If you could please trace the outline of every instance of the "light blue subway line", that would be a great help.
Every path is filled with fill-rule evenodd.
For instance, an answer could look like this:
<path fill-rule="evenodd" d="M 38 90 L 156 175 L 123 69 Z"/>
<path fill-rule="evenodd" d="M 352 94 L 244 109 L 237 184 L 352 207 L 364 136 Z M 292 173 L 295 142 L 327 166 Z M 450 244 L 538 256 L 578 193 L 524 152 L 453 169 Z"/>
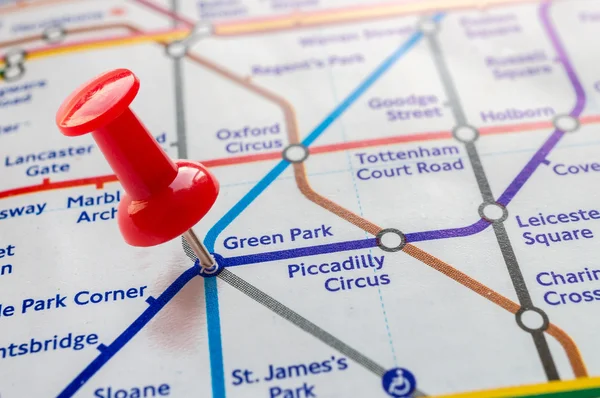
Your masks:
<path fill-rule="evenodd" d="M 220 318 L 219 313 L 217 281 L 205 283 L 205 293 L 207 305 L 207 324 L 209 340 L 209 351 L 211 370 L 211 379 L 213 391 L 213 398 L 225 398 L 225 385 Z M 420 31 L 413 35 L 390 56 L 386 59 L 341 102 L 301 143 L 307 146 L 313 144 L 326 129 L 336 120 L 397 61 L 419 42 L 423 35 Z M 288 161 L 282 160 L 227 212 L 208 232 L 204 242 L 209 251 L 213 252 L 216 241 L 221 232 L 228 226 L 272 183 L 283 173 L 290 164 Z M 432 19 L 437 22 L 444 16 L 440 13 L 435 15 Z"/>
<path fill-rule="evenodd" d="M 424 35 L 419 32 L 414 34 L 400 47 L 390 56 L 373 72 L 347 97 L 301 142 L 308 147 L 335 121 L 376 81 L 403 55 L 416 44 Z"/>
<path fill-rule="evenodd" d="M 284 160 L 282 160 L 266 175 L 224 215 L 208 232 L 204 242 L 209 251 L 213 252 L 216 240 L 222 231 L 234 220 L 284 171 L 288 167 L 290 163 Z"/>
<path fill-rule="evenodd" d="M 204 278 L 206 312 L 208 328 L 209 354 L 211 377 L 212 393 L 213 397 L 226 397 L 225 386 L 224 367 L 222 349 L 222 342 L 220 326 L 220 315 L 217 291 L 217 278 Z M 218 324 L 218 328 L 213 326 Z"/>

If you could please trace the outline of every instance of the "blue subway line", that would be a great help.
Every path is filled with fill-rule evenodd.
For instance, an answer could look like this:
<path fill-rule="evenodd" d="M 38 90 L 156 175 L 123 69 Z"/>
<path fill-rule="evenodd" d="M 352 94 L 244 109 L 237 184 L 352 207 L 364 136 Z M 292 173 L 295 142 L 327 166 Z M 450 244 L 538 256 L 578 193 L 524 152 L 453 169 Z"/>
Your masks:
<path fill-rule="evenodd" d="M 363 94 L 393 65 L 422 39 L 423 35 L 420 31 L 411 35 L 408 40 L 397 49 L 387 58 L 344 99 L 324 120 L 307 135 L 302 144 L 309 146 Z M 216 240 L 222 231 L 228 226 L 291 164 L 283 159 L 262 179 L 209 230 L 204 242 L 207 248 L 213 252 Z M 207 324 L 209 339 L 209 354 L 210 358 L 213 398 L 225 398 L 225 389 L 220 316 L 210 312 L 219 310 L 218 304 L 207 308 Z M 205 282 L 207 302 L 218 303 L 218 297 L 217 284 L 213 282 Z M 443 17 L 443 12 L 433 16 L 432 20 L 439 22 Z"/>
<path fill-rule="evenodd" d="M 159 297 L 152 300 L 148 300 L 148 307 L 138 318 L 109 345 L 103 347 L 100 354 L 77 376 L 70 382 L 58 396 L 58 398 L 65 398 L 73 396 L 83 385 L 119 351 L 161 310 L 185 285 L 198 275 L 200 270 L 199 266 L 194 265 L 179 276 Z"/>
<path fill-rule="evenodd" d="M 199 268 L 195 266 L 186 271 L 179 277 L 155 300 L 148 300 L 148 308 L 109 346 L 98 345 L 100 354 L 78 375 L 69 384 L 57 397 L 62 398 L 71 397 L 122 348 L 190 281 L 199 274 Z M 213 398 L 225 398 L 225 384 L 219 309 L 216 278 L 205 278 L 205 289 Z M 315 246 L 311 248 L 300 248 L 260 254 L 235 257 L 224 260 L 228 266 L 233 266 L 293 257 L 326 253 L 372 247 L 376 245 L 375 239 L 367 239 L 360 241 L 343 242 L 336 244 Z M 309 146 L 372 84 L 396 61 L 423 36 L 417 32 L 400 48 L 405 50 L 395 52 L 352 93 L 320 124 L 304 139 L 303 144 Z M 214 244 L 219 234 L 261 194 L 290 164 L 285 161 L 281 161 L 261 180 L 210 230 L 205 242 L 210 251 L 214 251 Z M 406 235 L 408 241 L 416 241 L 447 238 L 469 235 L 480 231 L 472 231 L 469 229 L 482 226 L 482 219 L 468 227 L 455 229 L 420 232 Z M 442 19 L 443 14 L 438 14 L 431 19 L 438 21 Z M 469 231 L 464 234 L 455 234 L 459 230 Z M 382 71 L 377 73 L 383 67 Z"/>
<path fill-rule="evenodd" d="M 217 291 L 217 278 L 204 278 L 205 290 L 205 295 L 208 331 L 209 353 L 211 368 L 211 373 L 212 391 L 213 397 L 225 397 L 225 390 L 224 367 L 222 351 L 222 342 L 220 328 L 220 315 Z M 225 267 L 231 267 L 273 261 L 283 259 L 299 257 L 374 247 L 378 244 L 375 238 L 351 241 L 285 250 L 225 258 L 219 258 L 219 264 Z"/>
<path fill-rule="evenodd" d="M 109 345 L 102 348 L 99 355 L 66 386 L 57 397 L 62 398 L 71 397 L 145 326 L 191 280 L 199 274 L 199 267 L 195 265 L 180 275 L 158 298 L 148 301 L 148 308 Z M 216 278 L 205 278 L 205 299 L 206 303 L 212 390 L 213 398 L 225 398 L 225 384 L 220 323 L 220 316 Z M 367 90 L 376 81 L 398 60 L 422 38 L 422 33 L 416 32 L 389 57 L 384 61 L 301 142 L 308 147 Z M 220 233 L 236 219 L 263 191 L 283 173 L 291 163 L 282 160 L 264 177 L 209 230 L 205 239 L 205 244 L 210 251 L 214 251 L 214 245 Z M 230 258 L 231 264 L 241 265 L 243 261 L 271 261 L 277 256 L 285 256 L 279 258 L 290 258 L 301 255 L 310 255 L 372 247 L 376 245 L 375 238 L 307 248 L 302 248 L 263 254 L 263 259 L 259 260 L 259 255 L 242 256 Z M 442 19 L 443 14 L 437 14 L 431 19 L 438 21 Z"/>
<path fill-rule="evenodd" d="M 412 48 L 416 45 L 423 36 L 422 32 L 416 32 L 401 46 L 391 55 L 386 59 L 365 79 L 361 82 L 357 88 L 353 91 L 301 142 L 308 147 L 337 119 L 370 87 L 396 62 Z M 210 251 L 214 251 L 214 245 L 221 232 L 228 226 L 273 182 L 280 176 L 290 164 L 288 161 L 282 160 L 266 175 L 209 230 L 204 242 L 207 247 Z M 436 14 L 432 19 L 437 22 L 443 17 L 443 14 Z"/>

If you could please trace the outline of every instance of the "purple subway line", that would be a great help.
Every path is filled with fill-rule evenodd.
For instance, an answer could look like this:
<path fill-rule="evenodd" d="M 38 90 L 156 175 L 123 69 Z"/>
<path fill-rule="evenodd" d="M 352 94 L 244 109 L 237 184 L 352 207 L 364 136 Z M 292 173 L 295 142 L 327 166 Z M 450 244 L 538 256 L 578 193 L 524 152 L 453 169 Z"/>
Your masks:
<path fill-rule="evenodd" d="M 582 86 L 577 76 L 566 52 L 552 24 L 549 11 L 550 6 L 550 2 L 546 0 L 540 7 L 540 18 L 545 31 L 551 42 L 564 68 L 576 94 L 576 103 L 569 115 L 573 117 L 579 117 L 584 109 L 586 101 L 586 96 Z"/>
<path fill-rule="evenodd" d="M 540 16 L 541 22 L 564 68 L 576 95 L 576 103 L 569 115 L 576 118 L 580 116 L 585 106 L 586 100 L 586 95 L 566 52 L 551 23 L 549 12 L 550 2 L 544 2 L 540 7 Z M 540 165 L 546 162 L 546 158 L 559 141 L 564 136 L 565 132 L 557 128 L 516 177 L 500 197 L 497 202 L 505 206 L 510 202 L 521 188 L 528 180 Z"/>
<path fill-rule="evenodd" d="M 312 255 L 376 247 L 377 245 L 376 238 L 309 247 L 228 258 L 223 258 L 226 267 Z M 543 26 L 564 68 L 576 95 L 576 103 L 569 115 L 573 117 L 580 117 L 586 103 L 586 95 L 570 61 L 550 21 L 549 8 L 551 2 L 544 2 L 540 8 L 540 18 Z M 497 200 L 499 204 L 507 206 L 521 189 L 541 164 L 548 164 L 547 157 L 564 135 L 564 131 L 556 129 L 532 157 Z M 406 243 L 470 236 L 481 232 L 491 225 L 487 220 L 479 219 L 478 221 L 465 227 L 409 233 L 405 234 Z"/>
<path fill-rule="evenodd" d="M 216 254 L 219 264 L 225 267 L 232 267 L 302 257 L 312 256 L 322 254 L 333 253 L 371 248 L 378 247 L 377 238 L 363 239 L 320 245 L 268 252 L 231 257 L 223 257 Z M 488 227 L 490 223 L 482 219 L 475 223 L 466 227 L 410 233 L 406 234 L 405 237 L 407 243 L 466 236 L 472 235 L 482 231 Z"/>
<path fill-rule="evenodd" d="M 283 250 L 238 256 L 234 257 L 226 257 L 216 254 L 219 264 L 225 267 L 232 267 L 302 257 L 312 256 L 322 254 L 333 253 L 371 248 L 378 247 L 377 238 L 362 239 L 328 244 L 326 244 Z M 410 233 L 406 234 L 405 237 L 407 243 L 448 238 L 468 236 L 480 232 L 488 227 L 490 223 L 482 219 L 475 223 L 466 227 Z"/>
<path fill-rule="evenodd" d="M 60 393 L 59 397 L 70 397 L 83 385 L 119 351 L 193 278 L 198 275 L 198 268 L 195 266 L 186 271 L 169 286 L 158 298 L 148 300 L 149 307 L 119 336 L 108 346 L 103 346 L 100 355 L 91 363 Z M 232 266 L 279 259 L 375 247 L 377 246 L 376 238 L 367 239 L 279 251 L 275 252 L 234 257 L 220 260 L 226 262 L 225 266 Z M 586 100 L 585 93 L 563 48 L 561 43 L 551 25 L 549 15 L 549 2 L 544 2 L 539 10 L 542 23 L 564 67 L 576 94 L 576 103 L 569 115 L 573 117 L 579 117 L 584 109 Z M 546 157 L 555 146 L 565 133 L 557 128 L 507 188 L 497 202 L 505 205 L 509 203 L 541 163 L 547 162 Z M 414 242 L 468 236 L 483 231 L 491 224 L 482 219 L 467 227 L 411 233 L 406 234 L 406 241 Z"/>
<path fill-rule="evenodd" d="M 525 166 L 514 179 L 498 199 L 496 202 L 504 206 L 508 205 L 540 165 L 544 163 L 548 155 L 564 135 L 563 131 L 556 129 L 550 136 L 538 151 L 533 156 Z"/>
<path fill-rule="evenodd" d="M 219 264 L 225 267 L 230 267 L 293 258 L 310 256 L 315 255 L 362 249 L 367 248 L 372 248 L 377 246 L 377 238 L 369 238 L 365 239 L 357 240 L 328 244 L 305 247 L 247 255 L 226 258 L 219 256 L 218 260 Z"/>
<path fill-rule="evenodd" d="M 478 221 L 468 226 L 464 227 L 448 229 L 426 231 L 422 232 L 409 233 L 405 234 L 406 242 L 411 243 L 415 242 L 442 239 L 468 236 L 476 234 L 486 229 L 490 224 L 489 222 L 483 219 L 479 219 Z"/>

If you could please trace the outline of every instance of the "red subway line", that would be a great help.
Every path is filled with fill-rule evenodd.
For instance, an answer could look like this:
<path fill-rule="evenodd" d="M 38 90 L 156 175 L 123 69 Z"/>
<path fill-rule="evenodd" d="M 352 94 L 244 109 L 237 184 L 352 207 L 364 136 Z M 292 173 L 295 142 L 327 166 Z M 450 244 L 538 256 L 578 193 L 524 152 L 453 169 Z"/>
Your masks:
<path fill-rule="evenodd" d="M 233 157 L 221 158 L 210 160 L 201 161 L 204 165 L 208 167 L 212 167 L 227 166 L 232 165 L 249 163 L 267 160 L 280 159 L 282 158 L 281 150 L 277 152 L 269 152 L 257 154 L 237 156 Z"/>
<path fill-rule="evenodd" d="M 582 116 L 579 118 L 580 124 L 587 124 L 596 123 L 600 123 L 600 115 L 591 115 L 587 116 Z"/>
<path fill-rule="evenodd" d="M 440 131 L 438 132 L 434 132 L 388 137 L 372 139 L 353 141 L 319 146 L 315 146 L 308 149 L 311 154 L 316 154 L 363 148 L 376 146 L 391 145 L 401 143 L 426 141 L 452 138 L 452 133 L 448 131 Z"/>
<path fill-rule="evenodd" d="M 314 146 L 309 149 L 311 154 L 321 154 L 348 150 L 413 142 L 423 142 L 435 140 L 452 139 L 452 134 L 449 130 L 432 132 L 353 141 L 326 145 Z M 0 199 L 38 192 L 91 185 L 95 185 L 98 189 L 102 189 L 104 184 L 118 181 L 115 175 L 103 175 L 103 176 L 83 178 L 64 181 L 52 182 L 46 178 L 41 184 L 0 191 Z M 208 167 L 218 167 L 244 164 L 262 161 L 281 159 L 281 151 L 205 160 L 201 162 Z M 490 135 L 523 132 L 553 128 L 552 122 L 532 122 L 500 126 L 483 127 L 478 129 L 481 135 Z M 600 115 L 593 115 L 580 118 L 580 124 L 600 123 Z"/>
<path fill-rule="evenodd" d="M 51 179 L 45 178 L 41 184 L 17 188 L 4 191 L 0 191 L 0 199 L 33 193 L 68 188 L 91 185 L 95 185 L 99 189 L 103 188 L 104 184 L 117 181 L 116 175 L 103 175 L 105 176 L 100 176 L 54 182 L 50 182 Z"/>
<path fill-rule="evenodd" d="M 480 135 L 484 135 L 504 133 L 519 132 L 537 130 L 549 129 L 553 127 L 553 123 L 550 121 L 543 121 L 539 122 L 532 122 L 510 125 L 500 125 L 496 126 L 482 127 L 478 128 Z"/>

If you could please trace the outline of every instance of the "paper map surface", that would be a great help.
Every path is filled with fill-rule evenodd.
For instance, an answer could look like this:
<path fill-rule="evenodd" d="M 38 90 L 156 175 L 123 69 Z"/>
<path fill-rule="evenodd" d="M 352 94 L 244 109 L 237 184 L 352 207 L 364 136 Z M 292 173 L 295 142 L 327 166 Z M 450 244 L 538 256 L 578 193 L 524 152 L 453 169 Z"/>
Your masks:
<path fill-rule="evenodd" d="M 600 261 L 599 148 L 600 100 L 600 1 L 449 0 L 445 1 L 271 0 L 38 0 L 0 3 L 0 397 L 238 397 L 293 398 L 330 397 L 600 397 Z M 150 249 L 130 247 L 121 238 L 115 218 L 123 190 L 90 135 L 70 139 L 60 134 L 53 119 L 62 100 L 82 83 L 103 72 L 124 66 L 139 76 L 141 88 L 131 107 L 172 158 L 201 160 L 221 182 L 221 193 L 213 209 L 194 229 L 220 264 L 218 276 L 202 277 L 193 254 L 180 238 Z"/>

